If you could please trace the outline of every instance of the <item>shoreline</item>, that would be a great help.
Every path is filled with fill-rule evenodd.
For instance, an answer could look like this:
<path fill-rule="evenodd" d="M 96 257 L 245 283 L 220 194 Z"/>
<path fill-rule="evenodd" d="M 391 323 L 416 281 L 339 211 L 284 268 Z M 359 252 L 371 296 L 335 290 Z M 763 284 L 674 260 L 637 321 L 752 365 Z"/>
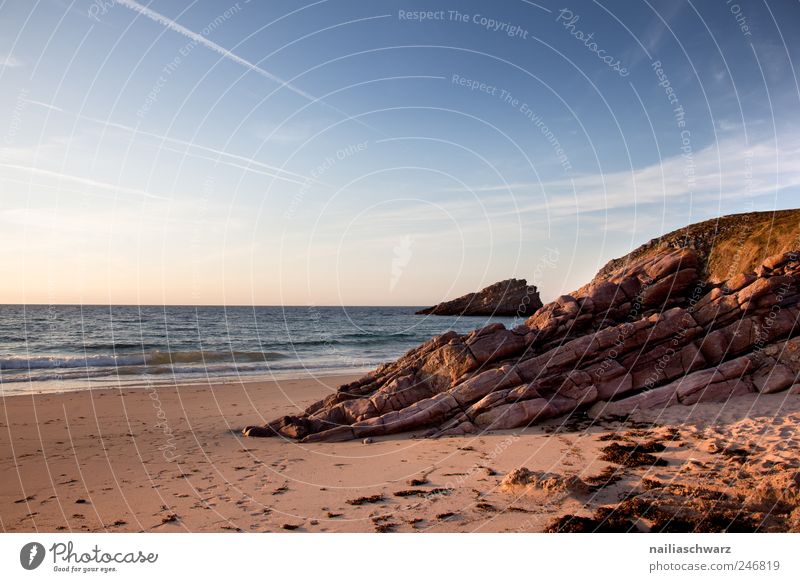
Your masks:
<path fill-rule="evenodd" d="M 687 503 L 697 503 L 697 492 L 714 491 L 715 495 L 744 496 L 786 475 L 783 467 L 797 467 L 799 455 L 800 395 L 743 396 L 727 403 L 668 408 L 650 416 L 644 412 L 625 422 L 588 423 L 581 419 L 559 419 L 536 427 L 438 439 L 424 439 L 413 433 L 338 443 L 301 444 L 279 438 L 245 438 L 238 432 L 246 425 L 259 424 L 308 406 L 357 375 L 271 381 L 163 385 L 152 391 L 130 388 L 29 395 L 25 398 L 3 398 L 0 419 L 0 468 L 7 477 L 0 485 L 0 525 L 3 531 L 289 532 L 462 532 L 545 531 L 554 521 L 570 516 L 586 520 L 633 493 L 646 495 L 658 483 L 656 502 L 674 489 L 682 491 Z M 655 446 L 654 462 L 630 468 L 607 456 L 608 448 L 633 444 Z M 510 480 L 522 468 L 550 476 L 537 484 Z M 767 531 L 795 531 L 789 515 L 781 523 L 765 522 Z M 655 525 L 645 517 L 628 517 L 645 531 Z M 739 505 L 755 516 L 758 510 L 742 501 Z M 574 477 L 586 486 L 573 489 Z"/>
<path fill-rule="evenodd" d="M 339 377 L 356 378 L 364 375 L 375 367 L 344 369 L 335 368 L 301 372 L 293 370 L 287 371 L 286 375 L 279 373 L 264 374 L 260 373 L 246 374 L 229 374 L 211 375 L 193 378 L 189 377 L 179 378 L 165 374 L 167 377 L 151 380 L 142 376 L 128 382 L 119 381 L 115 383 L 99 381 L 97 386 L 83 385 L 50 390 L 38 388 L 30 390 L 11 391 L 7 394 L 4 386 L 56 385 L 68 381 L 60 380 L 26 381 L 8 382 L 4 384 L 0 381 L 0 399 L 20 396 L 69 394 L 78 392 L 93 391 L 119 391 L 131 389 L 144 390 L 154 387 L 175 386 L 184 387 L 237 384 L 254 384 L 266 382 L 281 382 L 299 380 L 312 380 L 318 377 L 323 378 Z"/>

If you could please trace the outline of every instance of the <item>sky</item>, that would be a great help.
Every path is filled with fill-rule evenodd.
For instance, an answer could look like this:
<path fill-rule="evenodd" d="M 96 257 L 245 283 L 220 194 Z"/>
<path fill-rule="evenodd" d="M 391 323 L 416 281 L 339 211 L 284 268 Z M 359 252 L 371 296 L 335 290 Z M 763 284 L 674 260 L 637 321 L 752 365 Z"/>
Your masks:
<path fill-rule="evenodd" d="M 0 0 L 0 262 L 0 303 L 300 305 L 430 305 L 514 276 L 537 285 L 545 301 L 582 286 L 605 263 L 657 236 L 691 223 L 731 213 L 800 207 L 800 171 L 798 2 L 717 1 L 459 2 L 176 0 Z"/>

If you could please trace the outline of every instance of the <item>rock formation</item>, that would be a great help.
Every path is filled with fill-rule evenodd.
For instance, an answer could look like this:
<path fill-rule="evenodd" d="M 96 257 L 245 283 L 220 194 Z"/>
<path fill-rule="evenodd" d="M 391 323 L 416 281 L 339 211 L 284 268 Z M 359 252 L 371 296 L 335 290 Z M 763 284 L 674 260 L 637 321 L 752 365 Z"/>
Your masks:
<path fill-rule="evenodd" d="M 536 286 L 528 286 L 526 279 L 509 279 L 494 284 L 479 291 L 418 311 L 417 314 L 472 316 L 529 316 L 542 306 Z"/>
<path fill-rule="evenodd" d="M 591 283 L 542 307 L 522 325 L 510 330 L 496 323 L 462 336 L 451 332 L 436 337 L 316 403 L 297 416 L 284 416 L 262 427 L 246 427 L 244 434 L 252 436 L 282 436 L 307 442 L 338 441 L 425 429 L 427 436 L 459 435 L 484 430 L 524 427 L 550 418 L 588 410 L 590 416 L 625 415 L 635 409 L 724 400 L 749 392 L 767 393 L 797 388 L 800 365 L 800 211 L 744 214 L 750 227 L 757 230 L 789 215 L 793 222 L 766 242 L 741 241 L 739 249 L 757 243 L 764 254 L 754 268 L 716 281 L 707 272 L 717 246 L 728 244 L 742 233 L 736 228 L 709 232 L 706 222 L 665 236 L 606 266 Z M 776 245 L 788 247 L 769 257 Z M 728 224 L 732 217 L 724 217 L 718 222 Z"/>

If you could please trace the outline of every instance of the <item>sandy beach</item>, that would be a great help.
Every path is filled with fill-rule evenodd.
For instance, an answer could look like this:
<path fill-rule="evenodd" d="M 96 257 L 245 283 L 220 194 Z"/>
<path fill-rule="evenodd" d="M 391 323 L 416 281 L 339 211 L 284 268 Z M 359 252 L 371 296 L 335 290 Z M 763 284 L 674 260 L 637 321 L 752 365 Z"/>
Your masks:
<path fill-rule="evenodd" d="M 100 390 L 3 398 L 0 426 L 0 468 L 4 476 L 0 489 L 0 525 L 4 531 L 96 531 L 201 532 L 244 531 L 367 532 L 542 531 L 563 515 L 589 517 L 625 499 L 631 492 L 680 490 L 685 498 L 708 500 L 708 490 L 726 499 L 750 499 L 742 506 L 766 528 L 797 529 L 798 516 L 763 507 L 765 500 L 797 490 L 786 485 L 787 472 L 797 475 L 800 394 L 739 396 L 725 405 L 707 404 L 640 413 L 625 422 L 555 421 L 528 429 L 431 440 L 404 434 L 361 442 L 300 444 L 277 438 L 243 438 L 240 428 L 295 411 L 326 395 L 353 377 L 332 376 L 293 380 Z M 608 447 L 633 443 L 654 454 L 642 463 L 608 462 Z M 546 478 L 527 482 L 508 475 L 523 467 Z M 633 521 L 645 532 L 653 523 L 642 516 Z"/>

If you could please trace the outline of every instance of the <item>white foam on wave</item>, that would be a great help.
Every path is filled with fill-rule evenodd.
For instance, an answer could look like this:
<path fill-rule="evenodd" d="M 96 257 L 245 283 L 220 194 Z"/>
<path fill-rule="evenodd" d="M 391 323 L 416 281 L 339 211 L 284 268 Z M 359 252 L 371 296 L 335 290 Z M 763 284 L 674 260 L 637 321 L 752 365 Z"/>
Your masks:
<path fill-rule="evenodd" d="M 241 362 L 257 363 L 282 359 L 286 355 L 275 352 L 262 352 L 187 351 L 163 352 L 158 350 L 137 354 L 127 354 L 123 355 L 103 354 L 87 356 L 45 355 L 37 356 L 10 356 L 0 357 L 0 372 L 12 370 L 20 371 L 25 370 L 91 368 L 111 368 L 145 366 L 172 366 L 176 364 L 189 364 L 194 363 L 203 365 L 207 363 L 226 362 L 236 363 Z"/>

